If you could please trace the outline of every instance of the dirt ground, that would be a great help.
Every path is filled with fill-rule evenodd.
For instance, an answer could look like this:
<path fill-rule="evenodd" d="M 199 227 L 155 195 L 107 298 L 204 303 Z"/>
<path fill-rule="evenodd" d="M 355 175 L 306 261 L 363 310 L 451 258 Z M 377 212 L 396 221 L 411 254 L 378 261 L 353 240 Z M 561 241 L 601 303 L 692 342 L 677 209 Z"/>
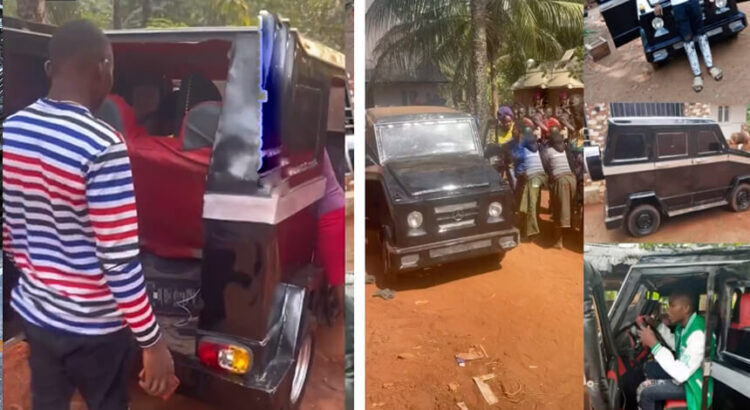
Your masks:
<path fill-rule="evenodd" d="M 743 30 L 736 38 L 723 41 L 712 45 L 712 52 L 715 65 L 724 70 L 724 80 L 716 82 L 704 74 L 704 90 L 696 94 L 692 89 L 692 73 L 685 55 L 676 58 L 656 70 L 646 61 L 641 42 L 638 38 L 616 50 L 597 7 L 593 7 L 589 12 L 589 16 L 585 20 L 585 41 L 588 43 L 598 36 L 608 39 L 612 54 L 596 62 L 587 57 L 584 68 L 585 96 L 586 101 L 618 102 L 623 101 L 712 102 L 720 101 L 729 104 L 744 104 L 750 101 L 747 91 L 750 87 L 750 75 L 747 75 L 747 66 L 750 61 L 750 29 Z M 750 3 L 739 4 L 739 9 L 750 16 Z M 705 66 L 701 57 L 701 63 L 705 73 Z"/>
<path fill-rule="evenodd" d="M 733 212 L 726 207 L 720 207 L 682 215 L 670 218 L 663 218 L 659 230 L 653 234 L 642 238 L 634 238 L 621 229 L 607 230 L 604 223 L 602 203 L 584 206 L 584 218 L 585 230 L 584 239 L 586 243 L 654 242 L 731 243 L 746 242 L 750 241 L 750 212 Z"/>
<path fill-rule="evenodd" d="M 368 409 L 456 409 L 456 403 L 463 401 L 471 409 L 574 409 L 582 407 L 581 385 L 582 381 L 582 276 L 581 235 L 570 240 L 572 247 L 560 250 L 548 248 L 549 238 L 543 238 L 541 244 L 524 243 L 506 255 L 500 268 L 487 270 L 488 262 L 466 261 L 402 277 L 396 285 L 389 284 L 397 293 L 391 301 L 371 296 L 378 286 L 370 283 L 366 288 L 366 400 Z M 471 377 L 492 373 L 496 376 L 487 382 L 500 401 L 496 406 L 488 406 Z M 473 347 L 485 350 L 489 358 L 466 363 L 465 367 L 458 367 L 454 354 L 468 351 Z M 380 279 L 379 250 L 375 244 L 367 249 L 367 272 Z M 550 231 L 550 224 L 540 225 L 543 232 Z"/>

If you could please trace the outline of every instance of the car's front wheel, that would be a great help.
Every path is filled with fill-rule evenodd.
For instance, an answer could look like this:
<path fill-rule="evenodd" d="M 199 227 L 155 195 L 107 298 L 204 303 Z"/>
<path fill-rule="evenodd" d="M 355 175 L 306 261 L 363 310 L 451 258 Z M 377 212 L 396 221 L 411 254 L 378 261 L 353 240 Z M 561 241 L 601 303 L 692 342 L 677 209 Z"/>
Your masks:
<path fill-rule="evenodd" d="M 304 394 L 308 384 L 311 371 L 314 354 L 314 335 L 309 328 L 305 328 L 300 338 L 300 343 L 296 351 L 296 355 L 293 369 L 292 382 L 289 398 L 286 409 L 291 410 L 296 410 L 300 408 L 303 400 Z"/>
<path fill-rule="evenodd" d="M 659 210 L 654 206 L 650 204 L 643 204 L 636 207 L 628 214 L 626 227 L 631 236 L 638 237 L 642 237 L 653 233 L 658 230 L 661 220 L 661 216 Z"/>
<path fill-rule="evenodd" d="M 730 195 L 730 206 L 733 211 L 738 212 L 745 211 L 750 208 L 750 184 L 745 183 L 741 183 L 736 186 L 732 191 Z"/>

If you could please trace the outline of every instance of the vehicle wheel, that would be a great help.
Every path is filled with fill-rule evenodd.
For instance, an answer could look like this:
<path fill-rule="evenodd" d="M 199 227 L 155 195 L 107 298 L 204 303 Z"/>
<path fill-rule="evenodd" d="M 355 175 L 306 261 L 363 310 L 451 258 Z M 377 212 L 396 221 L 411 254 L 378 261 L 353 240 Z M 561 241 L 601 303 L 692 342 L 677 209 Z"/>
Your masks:
<path fill-rule="evenodd" d="M 659 229 L 661 216 L 659 211 L 655 206 L 648 204 L 642 204 L 633 209 L 628 215 L 627 222 L 627 229 L 630 234 L 635 237 L 640 237 L 648 235 Z"/>
<path fill-rule="evenodd" d="M 730 195 L 730 206 L 733 211 L 738 212 L 745 211 L 750 208 L 750 184 L 741 183 L 737 185 L 732 191 Z"/>
<path fill-rule="evenodd" d="M 285 408 L 287 410 L 296 410 L 300 408 L 309 380 L 309 376 L 311 372 L 315 346 L 313 334 L 308 326 L 303 331 L 303 333 L 300 338 L 301 342 L 298 347 L 295 358 L 288 404 Z"/>
<path fill-rule="evenodd" d="M 386 232 L 386 229 L 382 229 L 380 234 L 381 244 L 382 275 L 383 278 L 387 285 L 395 281 L 396 277 L 395 272 L 391 263 L 391 259 L 390 254 L 388 250 L 388 236 Z"/>

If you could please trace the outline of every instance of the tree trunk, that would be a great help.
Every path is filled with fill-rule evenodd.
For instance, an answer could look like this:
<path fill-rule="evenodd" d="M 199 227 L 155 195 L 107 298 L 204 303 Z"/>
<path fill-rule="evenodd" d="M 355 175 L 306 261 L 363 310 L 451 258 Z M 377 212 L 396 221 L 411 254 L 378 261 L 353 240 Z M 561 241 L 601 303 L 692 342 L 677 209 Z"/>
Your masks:
<path fill-rule="evenodd" d="M 496 79 L 497 73 L 495 67 L 495 47 L 487 41 L 487 55 L 489 59 L 490 80 L 489 78 L 492 100 L 492 104 L 490 113 L 494 115 L 497 111 L 499 103 L 498 98 L 498 92 L 496 84 Z"/>
<path fill-rule="evenodd" d="M 471 13 L 473 49 L 475 92 L 475 114 L 478 118 L 482 127 L 491 117 L 490 108 L 487 102 L 487 74 L 489 65 L 487 55 L 487 35 L 486 31 L 487 25 L 486 15 L 487 5 L 487 0 L 470 0 Z"/>
<path fill-rule="evenodd" d="M 151 0 L 142 0 L 142 14 L 141 27 L 143 28 L 147 27 L 149 19 L 150 19 L 151 15 Z"/>
<path fill-rule="evenodd" d="M 121 0 L 113 0 L 112 25 L 113 29 L 122 29 L 122 20 Z"/>
<path fill-rule="evenodd" d="M 23 20 L 38 23 L 47 23 L 46 3 L 45 0 L 18 0 L 17 5 L 18 17 Z"/>

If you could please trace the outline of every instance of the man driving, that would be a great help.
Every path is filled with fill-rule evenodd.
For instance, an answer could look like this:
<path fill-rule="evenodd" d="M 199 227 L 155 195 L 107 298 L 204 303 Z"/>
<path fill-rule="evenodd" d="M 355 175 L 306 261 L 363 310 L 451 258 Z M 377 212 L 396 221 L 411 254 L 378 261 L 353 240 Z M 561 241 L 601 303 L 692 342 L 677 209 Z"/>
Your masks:
<path fill-rule="evenodd" d="M 688 410 L 701 410 L 703 380 L 700 368 L 704 357 L 704 348 L 706 328 L 705 319 L 698 315 L 698 296 L 687 289 L 679 289 L 670 294 L 668 313 L 665 323 L 659 323 L 651 317 L 644 318 L 650 327 L 642 326 L 639 332 L 642 343 L 650 348 L 655 360 L 645 364 L 644 369 L 646 379 L 637 389 L 639 408 L 643 410 L 657 409 L 665 400 L 682 399 L 687 400 Z M 708 388 L 707 405 L 710 406 L 713 392 L 713 380 L 708 378 Z M 656 328 L 666 346 L 659 342 L 652 328 Z M 711 355 L 715 348 L 715 342 L 712 337 Z M 675 325 L 674 333 L 669 329 L 668 325 Z"/>

